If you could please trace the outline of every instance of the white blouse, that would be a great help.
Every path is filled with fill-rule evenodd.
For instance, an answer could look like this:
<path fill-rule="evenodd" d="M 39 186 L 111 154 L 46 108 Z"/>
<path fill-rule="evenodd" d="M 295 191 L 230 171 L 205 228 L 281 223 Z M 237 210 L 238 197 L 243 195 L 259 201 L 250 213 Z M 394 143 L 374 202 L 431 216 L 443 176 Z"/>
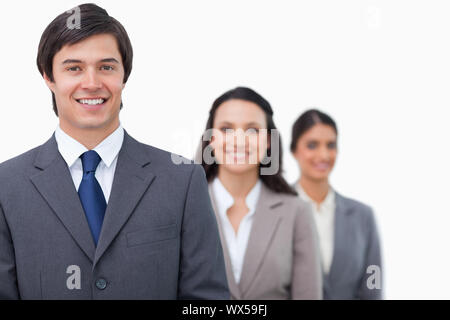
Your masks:
<path fill-rule="evenodd" d="M 223 235 L 227 245 L 230 257 L 232 268 L 232 270 L 236 283 L 239 283 L 246 250 L 250 234 L 256 207 L 261 188 L 261 181 L 259 180 L 251 190 L 247 196 L 245 201 L 249 210 L 240 223 L 237 233 L 234 230 L 231 223 L 228 218 L 227 214 L 227 210 L 233 206 L 234 200 L 230 193 L 226 189 L 218 178 L 215 178 L 212 184 L 212 189 L 216 201 L 216 205 L 221 223 Z"/>
<path fill-rule="evenodd" d="M 325 274 L 328 274 L 330 270 L 333 256 L 334 240 L 334 220 L 336 203 L 335 205 L 335 191 L 330 187 L 327 195 L 323 202 L 319 205 L 307 195 L 297 181 L 296 186 L 297 191 L 302 199 L 311 205 L 315 222 L 316 224 L 319 240 L 319 244 L 321 253 L 322 266 Z"/>

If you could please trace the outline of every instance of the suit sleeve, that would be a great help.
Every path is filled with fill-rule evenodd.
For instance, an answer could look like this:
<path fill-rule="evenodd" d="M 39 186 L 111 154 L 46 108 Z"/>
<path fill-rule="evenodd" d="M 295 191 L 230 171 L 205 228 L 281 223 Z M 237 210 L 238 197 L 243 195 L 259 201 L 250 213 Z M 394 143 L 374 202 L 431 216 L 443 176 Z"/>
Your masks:
<path fill-rule="evenodd" d="M 19 299 L 19 293 L 17 283 L 14 250 L 11 235 L 4 214 L 3 210 L 0 203 L 0 300 L 9 299 Z"/>
<path fill-rule="evenodd" d="M 368 241 L 365 262 L 365 270 L 363 270 L 363 276 L 357 294 L 357 299 L 370 300 L 379 299 L 383 299 L 382 286 L 382 264 L 380 242 L 374 215 L 371 209 L 369 209 L 366 224 L 367 228 L 366 230 L 368 237 Z"/>
<path fill-rule="evenodd" d="M 292 299 L 310 299 L 308 300 L 322 299 L 322 275 L 318 243 L 318 236 L 310 207 L 306 204 L 299 203 L 295 224 L 294 239 L 294 246 L 293 269 L 291 292 Z"/>
<path fill-rule="evenodd" d="M 180 271 L 178 293 L 178 299 L 211 299 L 219 300 L 230 299 L 227 281 L 223 253 L 217 223 L 210 200 L 204 171 L 202 167 L 198 165 L 192 165 L 194 166 L 187 192 L 182 225 Z"/>

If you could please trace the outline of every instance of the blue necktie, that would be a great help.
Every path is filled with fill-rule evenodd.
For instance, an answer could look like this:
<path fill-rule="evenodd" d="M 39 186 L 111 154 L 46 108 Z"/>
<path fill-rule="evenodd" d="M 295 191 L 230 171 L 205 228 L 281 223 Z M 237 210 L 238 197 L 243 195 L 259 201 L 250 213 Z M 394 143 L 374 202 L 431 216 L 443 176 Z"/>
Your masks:
<path fill-rule="evenodd" d="M 95 176 L 95 172 L 98 165 L 101 160 L 100 156 L 93 149 L 84 153 L 80 156 L 83 168 L 83 177 L 78 192 L 86 217 L 96 246 L 97 246 L 98 241 L 106 208 L 106 201 L 101 188 Z"/>

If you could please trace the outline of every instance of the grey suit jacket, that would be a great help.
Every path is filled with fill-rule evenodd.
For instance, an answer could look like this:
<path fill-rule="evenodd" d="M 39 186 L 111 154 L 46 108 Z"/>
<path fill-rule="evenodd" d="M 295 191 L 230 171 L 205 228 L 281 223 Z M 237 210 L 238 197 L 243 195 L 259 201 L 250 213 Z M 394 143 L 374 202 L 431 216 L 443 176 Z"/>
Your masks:
<path fill-rule="evenodd" d="M 228 282 L 232 299 L 274 299 L 322 299 L 322 279 L 316 231 L 310 208 L 296 196 L 275 193 L 263 184 L 259 197 L 244 259 L 240 282 L 236 283 L 232 270 L 230 256 L 222 231 L 221 223 L 216 207 L 216 201 L 210 184 L 209 190 L 215 210 L 224 252 Z"/>
<path fill-rule="evenodd" d="M 334 233 L 334 246 L 332 263 L 329 274 L 324 276 L 324 299 L 382 299 L 382 267 L 380 243 L 376 223 L 372 209 L 368 206 L 360 202 L 344 197 L 336 192 L 335 226 Z M 379 276 L 381 288 L 372 288 L 376 281 L 375 277 Z M 376 271 L 370 266 L 375 266 L 380 272 Z M 371 285 L 367 284 L 368 280 Z"/>
<path fill-rule="evenodd" d="M 95 246 L 75 187 L 67 165 L 58 151 L 54 135 L 43 145 L 5 162 L 0 165 L 0 299 L 229 299 L 223 255 L 217 225 L 209 197 L 204 171 L 200 166 L 191 164 L 174 165 L 170 153 L 137 142 L 125 132 L 124 142 L 119 153 L 113 184 L 98 244 Z"/>
<path fill-rule="evenodd" d="M 336 200 L 334 230 L 334 243 L 332 263 L 329 273 L 323 275 L 323 296 L 325 300 L 362 299 L 382 299 L 382 287 L 379 289 L 367 285 L 368 279 L 371 284 L 375 284 L 376 279 L 372 277 L 377 272 L 367 268 L 373 266 L 379 267 L 380 275 L 380 282 L 382 283 L 382 272 L 380 242 L 373 212 L 369 206 L 355 200 L 347 198 L 335 192 Z"/>

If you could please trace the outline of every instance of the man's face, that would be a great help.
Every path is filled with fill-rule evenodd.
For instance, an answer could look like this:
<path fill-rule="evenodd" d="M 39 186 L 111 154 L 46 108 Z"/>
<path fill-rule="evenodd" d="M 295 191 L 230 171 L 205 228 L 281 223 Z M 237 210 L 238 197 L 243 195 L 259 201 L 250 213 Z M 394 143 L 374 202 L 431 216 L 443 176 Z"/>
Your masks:
<path fill-rule="evenodd" d="M 43 75 L 47 84 L 55 96 L 61 128 L 70 135 L 81 130 L 99 130 L 103 132 L 111 132 L 119 125 L 119 115 L 121 100 L 121 93 L 124 87 L 124 70 L 121 57 L 115 37 L 109 34 L 98 34 L 72 45 L 65 45 L 53 58 L 53 72 L 54 82 L 50 81 L 47 75 Z"/>

